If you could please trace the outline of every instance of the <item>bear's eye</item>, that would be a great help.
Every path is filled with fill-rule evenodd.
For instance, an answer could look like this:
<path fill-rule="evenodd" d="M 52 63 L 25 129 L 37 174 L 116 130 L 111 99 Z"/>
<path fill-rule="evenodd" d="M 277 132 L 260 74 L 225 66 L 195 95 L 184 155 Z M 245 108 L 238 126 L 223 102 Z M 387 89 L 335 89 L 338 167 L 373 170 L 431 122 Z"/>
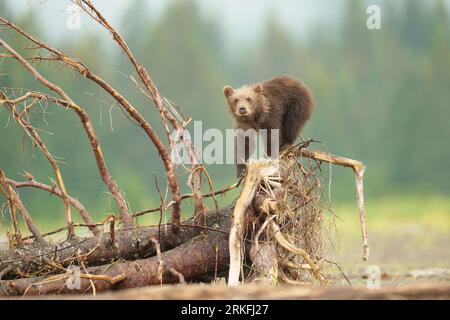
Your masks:
<path fill-rule="evenodd" d="M 246 97 L 246 100 L 250 102 L 251 100 L 251 98 L 250 97 Z"/>
<path fill-rule="evenodd" d="M 235 98 L 234 101 L 234 103 L 237 103 L 238 102 L 238 98 Z"/>

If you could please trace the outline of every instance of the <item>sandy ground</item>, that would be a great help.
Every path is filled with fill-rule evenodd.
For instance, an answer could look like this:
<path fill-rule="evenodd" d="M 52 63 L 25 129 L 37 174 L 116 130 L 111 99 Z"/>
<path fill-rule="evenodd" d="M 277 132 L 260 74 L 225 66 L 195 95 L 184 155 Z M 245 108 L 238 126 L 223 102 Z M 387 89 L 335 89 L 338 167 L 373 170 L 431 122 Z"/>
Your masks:
<path fill-rule="evenodd" d="M 408 224 L 395 227 L 388 230 L 376 229 L 369 233 L 370 256 L 369 261 L 362 261 L 362 255 L 361 240 L 355 235 L 348 236 L 341 234 L 339 260 L 342 269 L 354 286 L 366 286 L 368 274 L 375 270 L 379 269 L 381 286 L 401 285 L 427 281 L 428 282 L 439 282 L 450 283 L 450 234 L 443 230 L 431 226 L 416 224 Z M 343 283 L 342 277 L 336 284 Z"/>

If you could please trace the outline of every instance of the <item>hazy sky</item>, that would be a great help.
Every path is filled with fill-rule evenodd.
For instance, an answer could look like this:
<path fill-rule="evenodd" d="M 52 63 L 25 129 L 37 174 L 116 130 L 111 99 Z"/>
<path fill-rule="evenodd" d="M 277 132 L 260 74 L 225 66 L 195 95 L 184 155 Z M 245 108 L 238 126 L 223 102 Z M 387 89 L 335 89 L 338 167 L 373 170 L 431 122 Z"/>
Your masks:
<path fill-rule="evenodd" d="M 290 29 L 298 31 L 298 35 L 309 28 L 311 22 L 320 23 L 334 22 L 339 18 L 342 7 L 342 0 L 285 0 L 281 1 L 273 0 L 196 0 L 203 15 L 218 17 L 223 28 L 227 35 L 238 40 L 244 40 L 249 37 L 253 37 L 262 25 L 262 22 L 268 13 L 274 13 L 280 22 Z M 9 6 L 17 13 L 32 10 L 42 22 L 42 28 L 52 36 L 60 36 L 68 31 L 65 25 L 68 15 L 65 10 L 71 5 L 70 0 L 7 0 Z M 124 11 L 131 0 L 95 0 L 93 1 L 113 25 L 119 25 Z M 145 9 L 152 16 L 159 16 L 171 1 L 167 0 L 147 0 Z M 83 15 L 81 19 L 81 26 L 88 28 L 92 27 L 88 17 Z"/>

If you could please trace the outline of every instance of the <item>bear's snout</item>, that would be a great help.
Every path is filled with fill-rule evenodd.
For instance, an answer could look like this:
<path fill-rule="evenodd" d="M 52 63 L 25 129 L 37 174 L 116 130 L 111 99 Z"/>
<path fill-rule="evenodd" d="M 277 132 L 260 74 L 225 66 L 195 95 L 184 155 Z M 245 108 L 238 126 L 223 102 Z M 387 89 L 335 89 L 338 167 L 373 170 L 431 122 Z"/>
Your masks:
<path fill-rule="evenodd" d="M 242 115 L 247 113 L 247 111 L 245 107 L 243 106 L 242 105 L 239 109 L 239 114 L 241 114 Z"/>

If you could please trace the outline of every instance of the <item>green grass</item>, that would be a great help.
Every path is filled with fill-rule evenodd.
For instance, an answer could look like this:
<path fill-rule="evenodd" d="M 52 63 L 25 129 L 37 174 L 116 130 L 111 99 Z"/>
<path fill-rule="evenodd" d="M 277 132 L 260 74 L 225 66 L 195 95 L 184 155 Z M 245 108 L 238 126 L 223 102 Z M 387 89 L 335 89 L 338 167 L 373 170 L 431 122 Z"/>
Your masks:
<path fill-rule="evenodd" d="M 358 273 L 369 265 L 374 264 L 380 266 L 385 271 L 408 272 L 413 269 L 434 267 L 446 268 L 450 266 L 450 257 L 448 253 L 448 242 L 450 238 L 450 198 L 436 195 L 396 195 L 382 198 L 366 198 L 366 224 L 368 232 L 370 253 L 369 261 L 362 262 L 362 241 L 358 210 L 356 202 L 336 205 L 334 209 L 335 214 L 340 218 L 335 220 L 336 227 L 339 238 L 338 249 L 336 253 L 346 272 L 351 271 Z"/>
<path fill-rule="evenodd" d="M 395 230 L 400 225 L 423 225 L 444 233 L 450 233 L 450 197 L 437 196 L 409 195 L 386 197 L 373 199 L 367 198 L 365 203 L 367 223 L 369 229 L 389 232 Z M 360 234 L 359 219 L 358 209 L 355 201 L 354 203 L 339 204 L 334 207 L 334 212 L 342 221 L 337 221 L 338 230 L 347 234 Z"/>

